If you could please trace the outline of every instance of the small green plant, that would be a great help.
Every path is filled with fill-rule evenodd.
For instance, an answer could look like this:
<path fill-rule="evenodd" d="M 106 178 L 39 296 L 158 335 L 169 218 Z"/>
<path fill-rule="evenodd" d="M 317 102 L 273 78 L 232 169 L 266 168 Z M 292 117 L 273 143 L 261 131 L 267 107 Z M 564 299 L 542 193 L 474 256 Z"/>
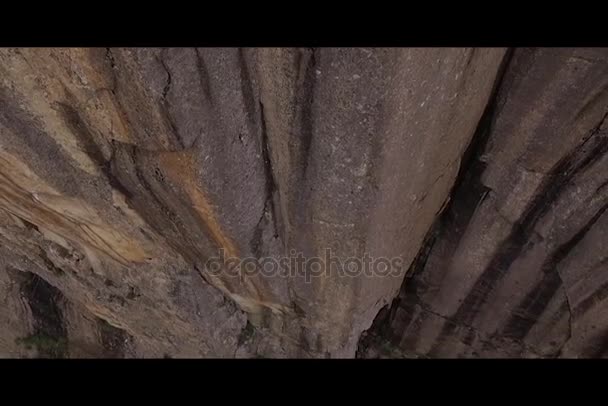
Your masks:
<path fill-rule="evenodd" d="M 39 333 L 37 334 L 33 334 L 29 336 L 17 339 L 16 342 L 18 345 L 22 345 L 29 349 L 35 348 L 37 350 L 40 357 L 57 358 L 65 358 L 67 354 L 67 340 L 62 337 L 57 338 L 49 336 L 43 333 Z"/>

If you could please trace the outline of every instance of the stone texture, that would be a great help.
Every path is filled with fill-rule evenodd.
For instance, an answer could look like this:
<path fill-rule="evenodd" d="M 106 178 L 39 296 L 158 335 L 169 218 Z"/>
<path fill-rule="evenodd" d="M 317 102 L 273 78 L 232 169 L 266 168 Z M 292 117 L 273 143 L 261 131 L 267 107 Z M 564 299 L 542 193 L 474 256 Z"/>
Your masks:
<path fill-rule="evenodd" d="M 0 312 L 0 355 L 15 357 L 48 356 L 93 357 L 348 357 L 378 354 L 377 343 L 389 340 L 397 353 L 437 356 L 536 356 L 600 354 L 607 324 L 601 306 L 605 269 L 606 146 L 603 123 L 608 98 L 605 49 L 464 49 L 298 48 L 36 49 L 0 49 L 0 292 L 4 305 Z M 332 273 L 311 277 L 210 270 L 206 261 L 220 254 L 241 259 L 285 256 L 292 252 L 323 258 L 328 247 L 336 258 L 399 257 L 409 275 L 347 277 Z"/>
<path fill-rule="evenodd" d="M 608 137 L 606 117 L 608 113 L 608 52 L 604 49 L 516 49 L 510 62 L 493 108 L 489 113 L 477 147 L 454 192 L 451 204 L 432 229 L 393 306 L 378 318 L 367 340 L 383 342 L 394 350 L 419 357 L 605 357 L 608 343 L 608 305 L 605 288 L 607 247 L 608 205 Z"/>

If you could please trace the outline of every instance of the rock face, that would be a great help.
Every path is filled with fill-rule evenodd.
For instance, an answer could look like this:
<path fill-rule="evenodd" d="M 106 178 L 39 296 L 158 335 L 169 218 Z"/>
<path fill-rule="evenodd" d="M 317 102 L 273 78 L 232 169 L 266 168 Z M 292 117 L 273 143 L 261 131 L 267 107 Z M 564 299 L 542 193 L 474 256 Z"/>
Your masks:
<path fill-rule="evenodd" d="M 382 343 L 381 350 L 416 357 L 597 357 L 608 355 L 608 261 L 608 120 L 608 54 L 607 50 L 571 49 L 517 49 L 513 53 L 493 107 L 488 113 L 471 158 L 452 194 L 451 203 L 430 231 L 392 307 L 379 315 L 363 349 Z"/>
<path fill-rule="evenodd" d="M 608 129 L 608 51 L 601 49 L 206 49 L 94 49 L 0 49 L 0 325 L 0 355 L 12 357 L 207 357 L 542 356 L 601 356 L 608 345 L 608 268 Z M 374 265 L 390 263 L 392 272 L 353 272 L 349 266 L 371 258 Z"/>

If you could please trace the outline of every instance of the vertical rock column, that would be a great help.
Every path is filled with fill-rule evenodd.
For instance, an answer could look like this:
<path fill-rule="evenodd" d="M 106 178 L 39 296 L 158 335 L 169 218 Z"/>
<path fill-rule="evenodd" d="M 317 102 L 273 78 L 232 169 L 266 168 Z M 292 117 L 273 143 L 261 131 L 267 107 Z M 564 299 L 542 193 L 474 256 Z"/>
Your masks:
<path fill-rule="evenodd" d="M 490 96 L 505 49 L 335 49 L 301 50 L 272 49 L 258 51 L 258 72 L 275 189 L 274 206 L 285 253 L 292 249 L 311 257 L 325 258 L 325 250 L 330 247 L 334 256 L 343 261 L 364 256 L 393 258 L 401 255 L 406 269 L 415 256 L 426 233 L 445 202 L 459 168 L 461 157 L 471 139 Z M 370 325 L 378 310 L 392 299 L 401 284 L 403 273 L 395 277 L 340 276 L 334 273 L 311 278 L 309 283 L 302 278 L 289 279 L 291 300 L 295 301 L 302 314 L 301 346 L 330 356 L 352 356 L 360 333 Z"/>
<path fill-rule="evenodd" d="M 516 49 L 508 67 L 482 141 L 468 164 L 450 205 L 428 238 L 388 317 L 384 322 L 384 332 L 399 349 L 415 356 L 585 357 L 605 355 L 608 335 L 606 280 L 608 274 L 606 266 L 608 210 L 608 138 L 606 116 L 608 112 L 608 53 L 603 49 Z"/>

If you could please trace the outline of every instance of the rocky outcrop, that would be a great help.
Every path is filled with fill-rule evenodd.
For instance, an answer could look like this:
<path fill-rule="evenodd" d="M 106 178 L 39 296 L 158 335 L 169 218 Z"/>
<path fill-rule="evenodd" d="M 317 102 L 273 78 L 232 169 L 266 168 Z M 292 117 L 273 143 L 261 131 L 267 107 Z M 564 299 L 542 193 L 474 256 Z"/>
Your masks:
<path fill-rule="evenodd" d="M 0 292 L 4 305 L 0 312 L 0 353 L 6 356 L 117 357 L 344 357 L 381 355 L 387 346 L 400 356 L 601 356 L 608 319 L 602 312 L 606 236 L 602 224 L 608 197 L 604 119 L 608 109 L 606 51 L 591 49 L 270 49 L 0 49 Z M 367 258 L 399 264 L 388 274 L 344 271 L 339 265 Z M 256 259 L 292 259 L 298 255 L 307 260 L 295 271 L 247 267 Z M 217 257 L 232 258 L 236 266 L 216 261 Z"/>
<path fill-rule="evenodd" d="M 393 305 L 380 314 L 362 347 L 363 355 L 394 353 L 414 357 L 599 357 L 605 355 L 608 344 L 608 305 L 606 301 L 608 206 L 608 137 L 606 117 L 608 110 L 608 54 L 605 50 L 583 49 L 516 49 L 513 54 L 495 102 L 488 114 L 467 167 L 463 168 L 460 181 L 454 190 L 450 204 L 431 230 Z"/>

